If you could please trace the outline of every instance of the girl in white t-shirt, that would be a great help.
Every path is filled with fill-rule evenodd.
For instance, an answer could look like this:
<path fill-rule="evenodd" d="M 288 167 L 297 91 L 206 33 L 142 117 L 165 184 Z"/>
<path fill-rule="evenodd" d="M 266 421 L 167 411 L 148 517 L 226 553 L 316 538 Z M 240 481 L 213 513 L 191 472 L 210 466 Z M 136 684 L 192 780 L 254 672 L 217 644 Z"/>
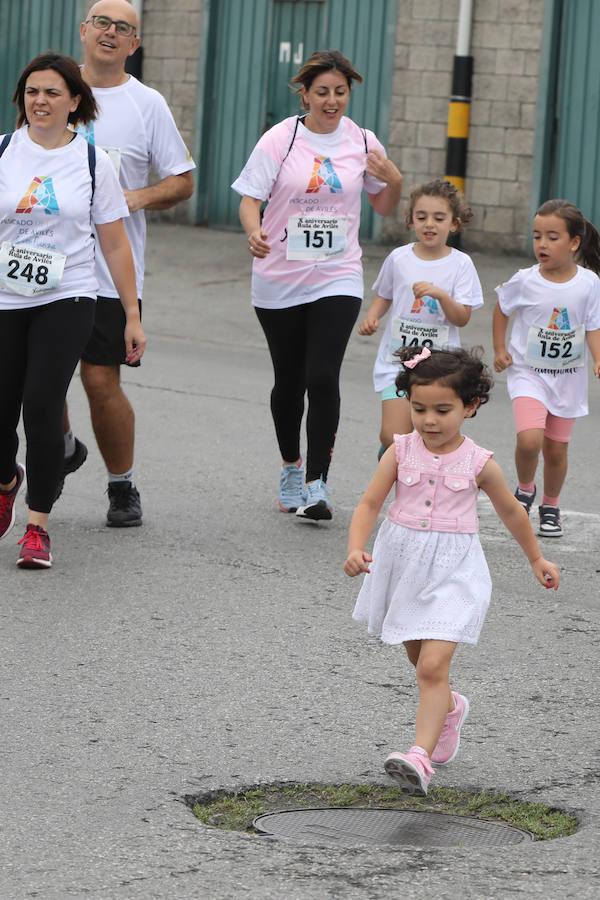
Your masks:
<path fill-rule="evenodd" d="M 348 340 L 357 319 L 363 294 L 363 279 L 359 236 L 361 197 L 366 191 L 370 205 L 380 215 L 391 215 L 400 199 L 402 178 L 375 135 L 344 116 L 353 83 L 363 79 L 339 51 L 317 51 L 306 61 L 292 81 L 297 88 L 307 115 L 289 117 L 268 130 L 260 139 L 233 187 L 241 195 L 240 220 L 248 238 L 248 249 L 253 258 L 252 301 L 269 347 L 275 376 L 270 405 L 282 460 L 278 502 L 280 510 L 306 519 L 325 520 L 332 519 L 328 474 L 340 413 L 339 374 Z M 300 457 L 300 432 L 306 394 L 308 398 L 306 472 Z M 261 223 L 261 204 L 268 201 Z"/>
<path fill-rule="evenodd" d="M 482 289 L 474 264 L 468 255 L 446 245 L 450 235 L 458 232 L 471 218 L 471 211 L 456 188 L 448 181 L 438 180 L 415 187 L 411 193 L 406 219 L 407 226 L 415 230 L 416 242 L 395 249 L 386 259 L 373 286 L 375 294 L 365 318 L 357 329 L 360 335 L 372 335 L 378 330 L 381 319 L 391 310 L 379 347 L 373 373 L 374 387 L 382 402 L 379 458 L 393 441 L 393 435 L 412 432 L 412 426 L 409 403 L 404 394 L 396 391 L 395 381 L 399 370 L 399 359 L 393 354 L 403 347 L 426 346 L 438 349 L 460 346 L 459 330 L 469 322 L 472 310 L 483 305 Z"/>
<path fill-rule="evenodd" d="M 0 136 L 0 328 L 2 339 L 0 371 L 0 539 L 14 526 L 16 497 L 26 472 L 16 459 L 18 445 L 17 428 L 22 408 L 27 450 L 28 521 L 16 565 L 23 568 L 49 568 L 52 562 L 47 524 L 63 470 L 64 447 L 62 419 L 66 393 L 74 371 L 92 331 L 97 290 L 93 226 L 121 296 L 126 318 L 124 338 L 130 362 L 141 358 L 146 343 L 140 320 L 132 257 L 122 220 L 129 214 L 125 198 L 107 154 L 98 148 L 92 153 L 86 140 L 68 127 L 95 119 L 96 104 L 75 60 L 48 51 L 32 60 L 20 75 L 14 98 L 18 108 L 17 132 Z"/>
<path fill-rule="evenodd" d="M 576 418 L 587 414 L 588 347 L 592 357 L 594 374 L 600 376 L 600 235 L 573 204 L 565 200 L 549 200 L 540 207 L 533 222 L 533 248 L 538 264 L 518 271 L 509 281 L 496 288 L 498 299 L 493 318 L 494 366 L 497 372 L 507 371 L 507 387 L 512 402 L 517 434 L 515 459 L 518 479 L 515 495 L 529 513 L 536 495 L 535 474 L 541 452 L 544 460 L 544 482 L 542 502 L 539 508 L 539 535 L 558 538 L 563 534 L 559 505 L 559 496 L 566 477 L 568 445 Z M 505 341 L 510 317 L 514 321 L 507 349 Z"/>

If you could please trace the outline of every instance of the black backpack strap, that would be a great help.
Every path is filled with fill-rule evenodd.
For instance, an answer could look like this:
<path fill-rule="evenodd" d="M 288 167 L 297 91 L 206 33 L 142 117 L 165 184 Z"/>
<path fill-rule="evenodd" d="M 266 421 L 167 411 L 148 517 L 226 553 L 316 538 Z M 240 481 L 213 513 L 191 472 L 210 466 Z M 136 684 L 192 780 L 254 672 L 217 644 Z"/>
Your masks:
<path fill-rule="evenodd" d="M 91 179 L 91 203 L 93 200 L 95 191 L 96 181 L 95 170 L 96 172 L 96 153 L 94 144 L 88 141 L 87 144 L 88 158 L 88 162 Z"/>
<path fill-rule="evenodd" d="M 362 133 L 365 147 L 365 153 L 368 154 L 369 150 L 368 151 L 367 136 L 366 129 L 362 128 L 361 129 Z"/>
<path fill-rule="evenodd" d="M 4 135 L 4 136 L 0 144 L 0 158 L 3 155 L 11 140 L 13 134 L 12 132 Z"/>
<path fill-rule="evenodd" d="M 281 166 L 283 164 L 289 155 L 294 144 L 298 128 L 300 122 L 303 122 L 306 117 L 306 115 L 302 116 L 297 116 L 295 125 L 291 141 L 285 156 L 282 161 Z"/>

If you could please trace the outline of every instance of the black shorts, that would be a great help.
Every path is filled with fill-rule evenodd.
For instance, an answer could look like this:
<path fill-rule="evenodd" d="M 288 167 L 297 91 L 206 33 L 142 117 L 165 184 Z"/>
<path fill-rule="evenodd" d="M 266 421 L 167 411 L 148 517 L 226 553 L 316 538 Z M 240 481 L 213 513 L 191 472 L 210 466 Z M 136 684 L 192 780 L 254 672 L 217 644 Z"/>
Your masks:
<path fill-rule="evenodd" d="M 124 331 L 126 323 L 125 312 L 119 299 L 98 296 L 95 309 L 95 317 L 92 335 L 81 358 L 85 362 L 94 365 L 105 366 L 126 365 L 137 368 L 140 364 L 140 360 L 131 364 L 126 362 L 126 351 L 124 337 Z M 138 300 L 141 318 L 142 310 L 142 301 Z"/>

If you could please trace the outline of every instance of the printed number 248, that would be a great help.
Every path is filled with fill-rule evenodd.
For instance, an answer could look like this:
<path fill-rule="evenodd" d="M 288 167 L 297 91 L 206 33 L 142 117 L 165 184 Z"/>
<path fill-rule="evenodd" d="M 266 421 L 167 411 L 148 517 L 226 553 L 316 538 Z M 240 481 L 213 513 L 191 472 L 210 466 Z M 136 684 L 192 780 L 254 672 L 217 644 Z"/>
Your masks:
<path fill-rule="evenodd" d="M 37 266 L 34 274 L 33 263 L 26 263 L 20 270 L 20 264 L 18 260 L 13 259 L 8 262 L 8 270 L 7 277 L 16 280 L 20 278 L 30 282 L 34 279 L 37 284 L 42 285 L 46 284 L 48 280 L 48 267 L 43 265 Z"/>

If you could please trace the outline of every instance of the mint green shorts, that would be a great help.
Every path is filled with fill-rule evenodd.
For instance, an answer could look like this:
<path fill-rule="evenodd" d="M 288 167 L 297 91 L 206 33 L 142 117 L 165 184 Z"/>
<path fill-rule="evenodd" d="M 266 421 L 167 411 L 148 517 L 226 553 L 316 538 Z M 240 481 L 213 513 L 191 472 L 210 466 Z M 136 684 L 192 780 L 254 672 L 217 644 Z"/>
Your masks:
<path fill-rule="evenodd" d="M 379 392 L 379 397 L 381 401 L 387 400 L 398 399 L 402 399 L 407 397 L 406 391 L 401 391 L 397 395 L 395 383 L 386 387 L 383 391 Z"/>

